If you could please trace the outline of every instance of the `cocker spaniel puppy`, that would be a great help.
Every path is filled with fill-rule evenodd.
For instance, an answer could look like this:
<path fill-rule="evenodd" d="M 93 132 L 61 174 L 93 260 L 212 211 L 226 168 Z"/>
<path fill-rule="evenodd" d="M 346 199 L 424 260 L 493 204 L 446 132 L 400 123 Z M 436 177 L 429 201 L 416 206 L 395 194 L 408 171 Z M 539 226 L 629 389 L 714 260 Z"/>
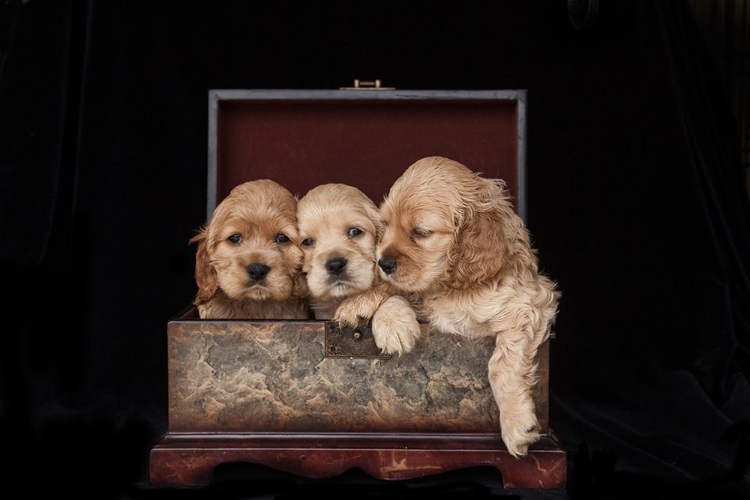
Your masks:
<path fill-rule="evenodd" d="M 297 215 L 301 246 L 304 254 L 303 267 L 312 308 L 316 319 L 333 319 L 343 326 L 356 326 L 370 319 L 373 336 L 377 346 L 391 354 L 411 351 L 420 333 L 420 327 L 411 304 L 380 278 L 376 269 L 376 245 L 383 228 L 377 205 L 356 187 L 338 183 L 330 183 L 316 186 L 298 201 Z"/>
<path fill-rule="evenodd" d="M 532 249 L 529 234 L 523 221 L 514 211 L 503 181 L 483 178 L 458 162 L 435 156 L 423 158 L 411 165 L 393 185 L 379 208 L 386 226 L 377 250 L 379 269 L 385 279 L 403 292 L 418 294 L 422 300 L 422 312 L 435 330 L 472 337 L 493 336 L 496 340 L 496 346 L 489 362 L 489 381 L 499 411 L 502 438 L 509 452 L 515 457 L 526 456 L 529 445 L 541 438 L 531 392 L 537 381 L 535 357 L 539 346 L 548 338 L 556 316 L 560 295 L 554 282 L 539 272 L 536 250 Z"/>
<path fill-rule="evenodd" d="M 232 319 L 310 319 L 310 314 L 306 299 L 306 287 L 301 273 L 302 253 L 298 246 L 298 232 L 296 222 L 297 199 L 285 188 L 272 180 L 262 179 L 239 184 L 216 208 L 210 220 L 189 243 L 197 243 L 195 275 L 198 291 L 193 301 L 201 318 Z"/>

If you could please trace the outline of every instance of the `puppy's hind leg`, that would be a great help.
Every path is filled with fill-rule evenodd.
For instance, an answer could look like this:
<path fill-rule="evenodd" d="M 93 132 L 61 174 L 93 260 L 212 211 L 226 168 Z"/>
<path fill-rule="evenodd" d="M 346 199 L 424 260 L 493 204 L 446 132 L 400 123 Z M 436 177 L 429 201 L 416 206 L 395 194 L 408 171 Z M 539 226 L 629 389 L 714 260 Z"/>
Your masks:
<path fill-rule="evenodd" d="M 391 296 L 377 309 L 372 320 L 372 332 L 377 346 L 387 353 L 392 354 L 396 353 L 400 355 L 411 351 L 420 335 L 421 331 L 416 313 L 408 300 L 400 296 Z"/>

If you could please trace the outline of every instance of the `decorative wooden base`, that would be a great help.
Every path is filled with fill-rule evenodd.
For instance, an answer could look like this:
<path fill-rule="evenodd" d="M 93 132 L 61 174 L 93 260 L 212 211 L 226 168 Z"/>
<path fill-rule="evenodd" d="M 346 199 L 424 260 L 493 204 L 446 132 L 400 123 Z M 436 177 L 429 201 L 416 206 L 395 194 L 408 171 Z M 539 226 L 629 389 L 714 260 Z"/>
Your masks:
<path fill-rule="evenodd" d="M 526 457 L 518 459 L 510 455 L 502 443 L 499 434 L 456 434 L 308 433 L 167 433 L 150 452 L 150 484 L 156 487 L 193 487 L 206 486 L 212 483 L 214 468 L 223 463 L 246 462 L 263 465 L 307 478 L 317 479 L 334 477 L 352 468 L 358 468 L 376 479 L 389 480 L 401 480 L 437 474 L 467 467 L 487 465 L 495 467 L 501 472 L 504 488 L 544 489 L 557 489 L 565 487 L 567 466 L 566 456 L 553 434 L 546 435 L 530 449 Z"/>

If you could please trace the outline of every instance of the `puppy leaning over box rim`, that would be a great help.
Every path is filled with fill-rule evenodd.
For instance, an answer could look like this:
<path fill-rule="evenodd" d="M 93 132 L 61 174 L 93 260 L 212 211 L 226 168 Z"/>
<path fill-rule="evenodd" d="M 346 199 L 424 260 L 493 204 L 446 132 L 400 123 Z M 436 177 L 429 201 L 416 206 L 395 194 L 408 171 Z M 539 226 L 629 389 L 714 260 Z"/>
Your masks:
<path fill-rule="evenodd" d="M 328 183 L 317 186 L 306 193 L 298 202 L 297 216 L 301 245 L 304 255 L 302 268 L 308 287 L 311 306 L 316 319 L 332 319 L 344 326 L 356 326 L 364 318 L 372 317 L 372 332 L 376 345 L 389 354 L 409 352 L 420 334 L 420 326 L 410 302 L 379 275 L 376 260 L 376 244 L 382 234 L 383 226 L 378 209 L 374 202 L 356 187 L 340 183 Z M 374 310 L 362 309 L 372 306 Z"/>
<path fill-rule="evenodd" d="M 555 283 L 538 271 L 537 251 L 531 247 L 529 234 L 523 221 L 515 212 L 502 180 L 484 178 L 458 162 L 444 157 L 432 156 L 423 158 L 411 165 L 391 187 L 379 209 L 386 227 L 377 247 L 379 270 L 384 279 L 406 294 L 416 294 L 419 299 L 419 315 L 429 320 L 434 330 L 471 337 L 495 336 L 495 348 L 488 365 L 489 382 L 499 411 L 502 438 L 509 452 L 516 457 L 527 455 L 529 445 L 541 439 L 531 392 L 537 382 L 537 365 L 535 359 L 539 346 L 548 339 L 556 317 L 560 294 Z"/>

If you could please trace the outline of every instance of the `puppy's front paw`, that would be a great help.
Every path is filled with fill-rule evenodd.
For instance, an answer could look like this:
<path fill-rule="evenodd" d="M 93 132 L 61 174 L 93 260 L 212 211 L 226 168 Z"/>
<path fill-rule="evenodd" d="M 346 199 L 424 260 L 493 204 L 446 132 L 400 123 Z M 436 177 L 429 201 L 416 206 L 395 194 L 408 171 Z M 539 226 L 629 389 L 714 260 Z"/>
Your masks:
<path fill-rule="evenodd" d="M 380 304 L 380 299 L 377 295 L 369 293 L 365 293 L 350 297 L 343 300 L 335 312 L 334 319 L 343 327 L 355 327 L 363 324 L 367 324 L 374 315 Z"/>
<path fill-rule="evenodd" d="M 536 415 L 532 412 L 516 412 L 511 415 L 501 416 L 501 428 L 502 438 L 508 450 L 514 457 L 519 458 L 527 455 L 529 446 L 540 439 L 540 427 Z"/>
<path fill-rule="evenodd" d="M 421 331 L 415 312 L 407 300 L 399 296 L 392 296 L 378 308 L 373 317 L 372 324 L 372 332 L 377 346 L 387 353 L 392 354 L 396 353 L 400 355 L 411 351 L 420 335 Z"/>

